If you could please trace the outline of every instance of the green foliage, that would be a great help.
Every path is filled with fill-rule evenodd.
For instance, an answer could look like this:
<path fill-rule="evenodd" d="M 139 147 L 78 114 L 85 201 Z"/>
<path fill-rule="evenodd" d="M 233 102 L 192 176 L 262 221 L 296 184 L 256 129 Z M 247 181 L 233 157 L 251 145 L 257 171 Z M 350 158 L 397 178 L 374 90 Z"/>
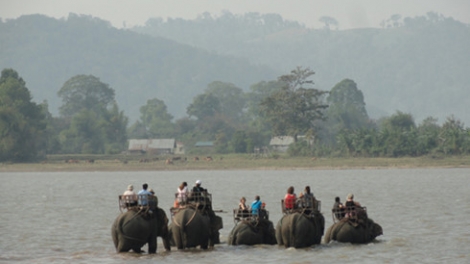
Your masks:
<path fill-rule="evenodd" d="M 66 81 L 60 90 L 59 89 L 58 96 L 63 100 L 63 104 L 60 108 L 61 115 L 65 117 L 70 117 L 85 109 L 93 111 L 99 116 L 103 115 L 109 105 L 111 105 L 114 101 L 114 90 L 107 84 L 101 82 L 97 77 L 90 75 L 77 75 Z"/>
<path fill-rule="evenodd" d="M 314 151 L 312 147 L 313 146 L 310 146 L 306 140 L 297 140 L 299 141 L 295 142 L 289 146 L 287 151 L 288 155 L 295 157 L 296 156 L 314 156 Z"/>
<path fill-rule="evenodd" d="M 233 153 L 245 153 L 247 152 L 248 140 L 247 136 L 245 132 L 246 131 L 240 131 L 240 130 L 235 132 L 230 142 L 230 147 Z"/>
<path fill-rule="evenodd" d="M 322 103 L 323 96 L 326 92 L 311 88 L 313 82 L 307 79 L 315 73 L 308 68 L 304 69 L 298 67 L 288 75 L 284 75 L 278 78 L 284 85 L 280 91 L 276 92 L 262 100 L 260 109 L 263 115 L 273 128 L 273 135 L 277 136 L 288 135 L 292 136 L 296 139 L 298 134 L 302 134 L 313 128 L 314 121 L 324 119 L 324 115 L 323 111 L 328 106 Z"/>
<path fill-rule="evenodd" d="M 397 113 L 383 120 L 382 121 L 380 126 L 385 129 L 403 131 L 409 131 L 415 128 L 416 128 L 416 126 L 413 118 L 411 114 L 402 113 L 401 111 L 397 111 Z"/>
<path fill-rule="evenodd" d="M 4 69 L 1 74 L 0 81 L 0 161 L 11 161 L 20 162 L 29 161 L 35 158 L 37 153 L 37 148 L 43 140 L 46 127 L 45 117 L 41 107 L 32 101 L 29 89 L 25 86 L 26 84 L 14 69 Z"/>
<path fill-rule="evenodd" d="M 206 93 L 205 94 L 201 94 L 197 96 L 193 99 L 193 103 L 190 104 L 187 108 L 187 113 L 190 117 L 193 116 L 200 120 L 204 119 L 208 117 L 213 117 L 215 114 L 220 113 L 221 108 L 219 99 L 215 95 Z"/>
<path fill-rule="evenodd" d="M 226 83 L 218 81 L 210 83 L 205 91 L 205 94 L 209 94 L 214 96 L 218 99 L 219 105 L 219 110 L 214 106 L 214 110 L 227 117 L 235 122 L 240 121 L 243 115 L 243 110 L 245 107 L 245 95 L 242 89 L 238 87 L 231 83 Z"/>
<path fill-rule="evenodd" d="M 137 121 L 127 129 L 127 133 L 131 139 L 145 139 L 149 138 L 148 133 L 147 135 L 147 130 L 144 124 L 139 121 Z"/>
<path fill-rule="evenodd" d="M 59 136 L 59 141 L 61 145 L 61 151 L 72 154 L 102 154 L 106 152 L 117 152 L 118 147 L 121 151 L 126 148 L 128 119 L 120 109 L 114 99 L 115 94 L 114 90 L 94 76 L 90 75 L 77 75 L 68 80 L 57 93 L 63 99 L 63 105 L 59 108 L 63 118 L 68 125 L 67 128 L 62 129 Z"/>
<path fill-rule="evenodd" d="M 430 115 L 436 117 L 440 120 L 445 120 L 447 113 L 453 113 L 463 119 L 466 123 L 470 123 L 470 113 L 467 108 L 470 103 L 470 96 L 468 67 L 470 40 L 470 28 L 467 24 L 431 11 L 423 16 L 409 17 L 394 15 L 388 19 L 384 17 L 384 23 L 375 27 L 350 30 L 335 30 L 313 29 L 275 15 L 268 17 L 262 14 L 252 13 L 238 15 L 228 12 L 218 16 L 208 14 L 192 20 L 154 18 L 142 27 L 135 27 L 136 31 L 160 37 L 165 37 L 179 42 L 213 51 L 219 54 L 248 58 L 251 63 L 271 66 L 279 72 L 286 72 L 299 65 L 309 65 L 317 71 L 316 82 L 319 88 L 326 89 L 348 76 L 354 76 L 366 96 L 369 117 L 376 118 L 393 113 L 397 108 L 412 112 L 419 121 Z M 319 19 L 332 29 L 337 25 L 334 18 L 322 17 Z"/>
<path fill-rule="evenodd" d="M 174 137 L 174 125 L 172 122 L 173 116 L 167 112 L 167 108 L 164 102 L 160 99 L 154 98 L 155 99 L 148 100 L 146 105 L 140 108 L 142 124 L 146 127 L 147 134 L 149 138 L 170 138 Z"/>
<path fill-rule="evenodd" d="M 462 122 L 456 119 L 452 116 L 447 118 L 447 121 L 440 127 L 435 118 L 430 117 L 426 119 L 416 128 L 414 124 L 413 118 L 410 114 L 398 113 L 383 120 L 379 130 L 373 128 L 356 130 L 342 130 L 338 135 L 338 149 L 345 155 L 371 157 L 396 157 L 411 156 L 434 155 L 441 153 L 444 155 L 458 155 L 470 153 L 470 137 L 469 128 L 465 129 Z"/>
<path fill-rule="evenodd" d="M 325 143 L 335 144 L 334 140 L 339 131 L 344 130 L 355 130 L 369 127 L 370 123 L 365 106 L 364 97 L 361 91 L 357 87 L 356 83 L 352 80 L 348 79 L 344 79 L 332 88 L 327 98 L 327 101 L 329 105 L 326 112 L 327 120 L 324 124 L 323 129 L 320 134 Z"/>
<path fill-rule="evenodd" d="M 115 146 L 120 146 L 121 150 L 126 147 L 127 139 L 127 134 L 128 118 L 124 114 L 124 112 L 119 110 L 117 103 L 114 103 L 111 109 L 106 112 L 104 118 L 101 123 L 105 132 L 105 139 L 106 143 Z"/>
<path fill-rule="evenodd" d="M 465 129 L 463 123 L 452 116 L 447 118 L 446 122 L 442 126 L 439 136 L 440 143 L 439 150 L 446 154 L 459 154 L 468 153 L 470 150 L 469 140 L 470 142 L 469 133 L 469 129 Z"/>
<path fill-rule="evenodd" d="M 105 135 L 99 119 L 94 111 L 86 110 L 82 110 L 73 117 L 71 123 L 70 128 L 62 131 L 60 134 L 60 142 L 64 153 L 73 154 L 103 154 L 105 149 Z"/>

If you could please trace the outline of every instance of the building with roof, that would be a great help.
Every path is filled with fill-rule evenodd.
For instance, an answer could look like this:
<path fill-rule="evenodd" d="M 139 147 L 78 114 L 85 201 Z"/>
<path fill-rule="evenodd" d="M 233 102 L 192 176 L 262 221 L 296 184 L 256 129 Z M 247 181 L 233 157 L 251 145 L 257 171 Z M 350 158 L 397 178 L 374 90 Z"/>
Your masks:
<path fill-rule="evenodd" d="M 294 137 L 290 136 L 279 136 L 271 138 L 269 145 L 273 151 L 282 152 L 287 152 L 287 150 L 291 144 L 295 142 Z M 298 140 L 303 140 L 307 141 L 307 140 L 306 136 L 302 135 L 297 137 Z M 311 145 L 313 145 L 314 141 L 315 140 L 311 139 L 307 142 Z"/>
<path fill-rule="evenodd" d="M 175 152 L 178 154 L 184 154 L 184 145 L 180 142 L 177 143 L 175 139 L 130 139 L 129 142 L 128 152 L 132 154 L 145 154 L 143 153 L 155 155 L 168 154 L 175 154 Z"/>

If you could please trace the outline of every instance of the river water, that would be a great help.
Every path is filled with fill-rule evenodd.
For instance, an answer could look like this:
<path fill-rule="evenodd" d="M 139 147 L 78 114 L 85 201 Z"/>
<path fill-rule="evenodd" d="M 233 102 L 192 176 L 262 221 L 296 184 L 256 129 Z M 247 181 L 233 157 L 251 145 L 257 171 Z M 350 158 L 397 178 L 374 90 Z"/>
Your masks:
<path fill-rule="evenodd" d="M 185 171 L 123 172 L 67 172 L 45 173 L 0 173 L 1 186 L 0 197 L 0 262 L 25 263 L 152 263 L 160 261 L 169 263 L 312 263 L 470 263 L 470 169 L 380 169 L 376 170 L 321 170 Z M 265 203 L 275 225 L 281 216 L 280 202 L 290 184 L 295 187 L 297 195 L 309 184 L 317 199 L 321 200 L 327 228 L 332 224 L 331 209 L 335 196 L 340 196 L 343 202 L 348 193 L 355 193 L 355 199 L 367 208 L 369 216 L 383 227 L 384 234 L 371 243 L 364 245 L 353 245 L 334 242 L 305 249 L 296 249 L 265 245 L 251 246 L 227 246 L 226 241 L 233 226 L 232 209 L 237 207 L 239 198 L 246 195 L 248 203 L 258 194 Z M 177 186 L 184 180 L 191 186 L 196 179 L 201 179 L 205 188 L 213 194 L 213 208 L 225 211 L 217 214 L 223 218 L 224 226 L 220 233 L 222 243 L 210 250 L 190 250 L 165 252 L 159 237 L 157 255 L 129 253 L 116 254 L 110 232 L 113 221 L 119 214 L 118 197 L 129 184 L 133 184 L 137 192 L 145 181 L 156 191 L 159 198 L 159 206 L 165 209 L 168 215 Z"/>

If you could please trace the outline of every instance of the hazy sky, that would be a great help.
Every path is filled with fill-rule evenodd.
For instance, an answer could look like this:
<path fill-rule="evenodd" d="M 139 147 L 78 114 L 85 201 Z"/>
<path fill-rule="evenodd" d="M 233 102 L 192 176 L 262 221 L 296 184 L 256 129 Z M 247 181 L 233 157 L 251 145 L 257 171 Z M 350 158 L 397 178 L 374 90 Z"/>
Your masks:
<path fill-rule="evenodd" d="M 299 21 L 309 27 L 320 27 L 319 18 L 323 16 L 329 16 L 335 18 L 339 23 L 339 29 L 363 27 L 379 27 L 381 21 L 387 19 L 394 14 L 399 14 L 405 17 L 423 16 L 430 11 L 440 13 L 447 17 L 451 17 L 464 23 L 470 24 L 470 0 L 0 0 L 0 16 L 3 20 L 11 18 L 16 18 L 24 14 L 43 14 L 51 17 L 60 18 L 67 17 L 69 13 L 89 15 L 109 21 L 116 27 L 123 27 L 123 21 L 129 27 L 136 25 L 143 25 L 150 17 L 178 18 L 192 19 L 206 11 L 219 16 L 224 9 L 236 14 L 243 14 L 247 12 L 270 13 L 279 13 L 286 19 Z"/>

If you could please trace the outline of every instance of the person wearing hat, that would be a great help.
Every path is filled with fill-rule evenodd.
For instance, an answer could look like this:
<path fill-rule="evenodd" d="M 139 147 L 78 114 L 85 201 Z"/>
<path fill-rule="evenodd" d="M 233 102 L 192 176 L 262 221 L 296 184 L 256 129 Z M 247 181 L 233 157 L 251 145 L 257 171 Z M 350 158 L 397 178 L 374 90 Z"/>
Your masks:
<path fill-rule="evenodd" d="M 356 201 L 354 201 L 354 194 L 351 193 L 347 195 L 346 200 L 345 206 L 354 206 L 361 207 L 360 203 Z"/>
<path fill-rule="evenodd" d="M 202 187 L 201 188 L 202 181 L 200 180 L 196 180 L 195 185 L 196 186 L 193 186 L 191 194 L 190 194 L 192 202 L 193 201 L 202 201 L 203 199 L 201 193 L 206 192 L 208 191 Z"/>
<path fill-rule="evenodd" d="M 137 204 L 137 196 L 135 192 L 133 190 L 133 185 L 128 185 L 127 190 L 123 193 L 122 198 L 125 202 L 126 208 L 127 208 L 138 205 Z"/>
<path fill-rule="evenodd" d="M 346 200 L 345 206 L 346 210 L 346 217 L 354 217 L 355 215 L 356 207 L 361 207 L 360 203 L 356 201 L 354 201 L 354 195 L 351 193 L 347 195 Z"/>
<path fill-rule="evenodd" d="M 195 183 L 195 185 L 192 190 L 194 192 L 199 192 L 197 193 L 206 192 L 208 191 L 202 187 L 201 186 L 202 182 L 201 180 L 197 180 Z"/>

